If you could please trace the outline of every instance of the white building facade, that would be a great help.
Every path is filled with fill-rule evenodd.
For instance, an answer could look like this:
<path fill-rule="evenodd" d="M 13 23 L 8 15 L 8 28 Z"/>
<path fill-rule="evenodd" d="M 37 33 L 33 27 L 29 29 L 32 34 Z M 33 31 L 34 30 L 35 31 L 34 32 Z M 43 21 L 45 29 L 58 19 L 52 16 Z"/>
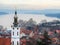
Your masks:
<path fill-rule="evenodd" d="M 14 21 L 12 26 L 11 27 L 11 45 L 20 45 L 20 27 L 18 25 L 18 21 L 17 12 L 15 11 Z"/>

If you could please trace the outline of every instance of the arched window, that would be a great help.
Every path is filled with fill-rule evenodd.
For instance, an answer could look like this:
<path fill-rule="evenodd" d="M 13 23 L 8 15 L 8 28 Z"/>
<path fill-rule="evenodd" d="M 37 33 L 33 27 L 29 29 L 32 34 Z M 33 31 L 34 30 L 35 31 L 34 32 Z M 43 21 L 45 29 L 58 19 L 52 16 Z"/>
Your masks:
<path fill-rule="evenodd" d="M 17 31 L 17 35 L 18 37 L 18 33 Z"/>
<path fill-rule="evenodd" d="M 17 29 L 18 31 L 18 28 Z"/>
<path fill-rule="evenodd" d="M 18 45 L 18 41 L 17 40 L 17 45 Z"/>
<path fill-rule="evenodd" d="M 14 45 L 14 41 L 12 41 L 12 45 Z"/>
<path fill-rule="evenodd" d="M 14 31 L 13 34 L 14 36 Z"/>

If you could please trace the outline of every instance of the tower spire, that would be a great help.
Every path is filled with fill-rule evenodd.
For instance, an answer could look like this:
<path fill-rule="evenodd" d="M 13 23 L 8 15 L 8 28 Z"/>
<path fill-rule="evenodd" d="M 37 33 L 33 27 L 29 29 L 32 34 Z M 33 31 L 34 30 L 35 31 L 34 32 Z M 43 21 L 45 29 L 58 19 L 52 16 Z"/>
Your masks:
<path fill-rule="evenodd" d="M 15 9 L 15 15 L 17 15 L 17 11 Z"/>
<path fill-rule="evenodd" d="M 13 24 L 15 28 L 16 27 L 18 26 L 18 22 L 17 11 L 15 11 L 14 20 Z"/>

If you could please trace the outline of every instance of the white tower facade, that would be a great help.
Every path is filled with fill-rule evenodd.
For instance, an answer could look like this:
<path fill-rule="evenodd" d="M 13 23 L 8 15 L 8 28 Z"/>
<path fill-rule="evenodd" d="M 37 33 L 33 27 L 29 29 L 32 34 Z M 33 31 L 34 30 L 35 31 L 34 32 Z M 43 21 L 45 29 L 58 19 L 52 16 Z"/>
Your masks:
<path fill-rule="evenodd" d="M 17 12 L 15 10 L 14 22 L 12 27 L 10 28 L 12 28 L 11 31 L 11 45 L 20 45 L 20 27 L 18 25 L 18 21 Z"/>

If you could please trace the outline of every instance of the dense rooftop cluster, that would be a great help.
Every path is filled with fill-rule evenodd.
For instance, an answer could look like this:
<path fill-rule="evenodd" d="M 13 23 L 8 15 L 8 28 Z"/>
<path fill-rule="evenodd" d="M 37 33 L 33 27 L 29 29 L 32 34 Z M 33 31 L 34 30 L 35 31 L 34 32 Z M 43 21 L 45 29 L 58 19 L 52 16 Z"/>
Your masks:
<path fill-rule="evenodd" d="M 21 43 L 20 41 L 21 45 L 60 45 L 60 21 L 56 20 L 51 22 L 45 22 L 37 24 L 35 23 L 37 22 L 33 21 L 32 17 L 31 19 L 27 21 L 19 20 L 19 27 L 21 27 L 20 31 L 21 30 L 20 32 L 21 36 L 20 35 L 21 40 L 20 38 Z M 11 36 L 11 30 L 7 30 L 7 28 L 5 29 L 3 29 L 3 26 L 0 26 L 0 39 L 3 38 L 9 38 L 10 40 Z"/>

